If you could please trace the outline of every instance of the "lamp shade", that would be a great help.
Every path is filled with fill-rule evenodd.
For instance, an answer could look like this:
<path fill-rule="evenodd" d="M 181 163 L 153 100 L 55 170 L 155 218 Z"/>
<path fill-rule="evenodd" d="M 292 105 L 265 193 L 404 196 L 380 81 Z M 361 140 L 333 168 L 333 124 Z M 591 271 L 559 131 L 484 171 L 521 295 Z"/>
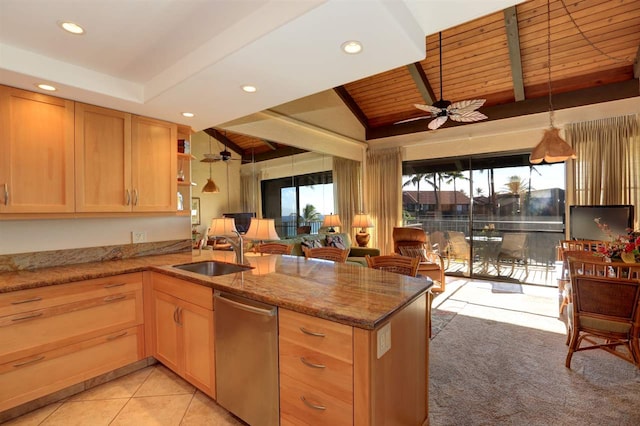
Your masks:
<path fill-rule="evenodd" d="M 275 229 L 275 219 L 264 219 L 252 218 L 250 224 L 249 228 L 244 236 L 245 239 L 250 240 L 258 240 L 262 241 L 267 240 L 278 240 L 280 239 Z"/>
<path fill-rule="evenodd" d="M 373 224 L 368 214 L 360 213 L 361 214 L 356 214 L 352 222 L 352 227 L 355 228 L 361 228 L 363 229 L 368 228 L 372 228 Z"/>
<path fill-rule="evenodd" d="M 220 191 L 219 187 L 214 182 L 211 177 L 207 179 L 207 182 L 202 189 L 203 194 L 204 193 L 219 193 Z"/>
<path fill-rule="evenodd" d="M 332 214 L 324 216 L 324 220 L 322 226 L 325 227 L 331 227 L 342 226 L 340 219 L 338 214 Z"/>
<path fill-rule="evenodd" d="M 532 150 L 530 157 L 530 163 L 535 164 L 539 164 L 543 161 L 550 163 L 562 162 L 567 160 L 576 158 L 576 153 L 569 144 L 560 137 L 558 128 L 552 127 L 552 128 L 545 130 L 542 141 Z"/>
<path fill-rule="evenodd" d="M 237 231 L 235 225 L 235 218 L 213 218 L 211 224 L 209 232 L 209 236 L 235 236 Z"/>

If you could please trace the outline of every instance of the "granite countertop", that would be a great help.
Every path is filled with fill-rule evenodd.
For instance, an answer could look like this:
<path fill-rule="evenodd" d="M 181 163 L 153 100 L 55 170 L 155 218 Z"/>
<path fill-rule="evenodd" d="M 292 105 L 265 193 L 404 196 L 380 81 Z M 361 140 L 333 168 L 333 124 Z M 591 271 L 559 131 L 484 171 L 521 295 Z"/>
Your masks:
<path fill-rule="evenodd" d="M 234 252 L 199 251 L 87 263 L 30 270 L 0 273 L 0 293 L 47 286 L 126 273 L 150 270 L 248 298 L 306 314 L 365 329 L 373 329 L 395 312 L 425 292 L 432 286 L 432 282 L 423 278 L 413 278 L 354 265 L 342 264 L 293 256 L 247 254 L 245 258 L 253 268 L 247 271 L 212 277 L 177 269 L 170 266 L 206 260 L 216 260 L 231 263 L 235 263 Z"/>

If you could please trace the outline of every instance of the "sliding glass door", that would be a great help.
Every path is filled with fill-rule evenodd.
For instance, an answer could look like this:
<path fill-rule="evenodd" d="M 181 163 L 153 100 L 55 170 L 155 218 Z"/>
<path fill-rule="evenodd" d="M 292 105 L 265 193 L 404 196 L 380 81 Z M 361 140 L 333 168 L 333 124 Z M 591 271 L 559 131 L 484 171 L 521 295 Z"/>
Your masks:
<path fill-rule="evenodd" d="M 554 285 L 555 247 L 564 234 L 564 203 L 565 181 L 564 163 L 556 164 L 530 165 L 526 154 L 497 157 L 473 157 L 439 160 L 410 161 L 403 165 L 403 202 L 405 225 L 421 226 L 430 235 L 430 243 L 445 259 L 447 274 Z"/>

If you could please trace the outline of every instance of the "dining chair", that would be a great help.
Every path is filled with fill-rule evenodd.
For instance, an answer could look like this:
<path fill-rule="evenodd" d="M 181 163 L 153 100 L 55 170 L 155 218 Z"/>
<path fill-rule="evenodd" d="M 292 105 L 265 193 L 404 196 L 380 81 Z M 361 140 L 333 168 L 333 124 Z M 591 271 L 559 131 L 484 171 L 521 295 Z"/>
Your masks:
<path fill-rule="evenodd" d="M 525 277 L 528 277 L 528 261 L 527 244 L 528 234 L 524 233 L 505 233 L 497 256 L 497 275 L 500 276 L 500 266 L 502 261 L 511 261 L 511 269 L 509 276 L 513 275 L 516 263 L 516 262 L 523 263 L 525 270 Z"/>
<path fill-rule="evenodd" d="M 291 255 L 294 245 L 292 244 L 277 243 L 273 242 L 274 243 L 265 243 L 259 244 L 255 246 L 255 252 L 259 253 L 280 254 Z"/>
<path fill-rule="evenodd" d="M 372 257 L 368 255 L 365 256 L 366 261 L 369 268 L 387 271 L 413 277 L 417 275 L 419 263 L 420 263 L 419 258 L 397 255 L 384 255 Z"/>
<path fill-rule="evenodd" d="M 306 259 L 312 258 L 328 260 L 340 263 L 345 263 L 349 253 L 348 249 L 346 250 L 335 247 L 317 247 L 311 248 L 303 247 L 304 254 Z"/>
<path fill-rule="evenodd" d="M 579 249 L 576 250 L 563 250 L 561 254 L 562 256 L 562 270 L 567 272 L 565 273 L 568 274 L 569 268 L 568 263 L 570 257 L 575 261 L 596 261 L 600 262 L 604 261 L 604 255 L 593 251 L 586 251 Z M 571 290 L 571 284 L 569 279 L 558 279 L 558 290 L 561 295 L 562 299 L 559 309 L 559 314 L 562 315 L 570 300 Z M 563 273 L 562 277 L 565 277 L 564 272 Z"/>
<path fill-rule="evenodd" d="M 596 349 L 602 349 L 635 365 L 640 368 L 640 351 L 638 345 L 638 335 L 640 323 L 638 304 L 640 292 L 640 278 L 631 278 L 635 273 L 633 267 L 625 267 L 608 263 L 574 259 L 570 257 L 569 261 L 572 292 L 572 299 L 568 306 L 568 312 L 571 318 L 571 332 L 569 348 L 565 363 L 566 367 L 570 368 L 572 357 L 575 352 Z M 622 346 L 626 351 L 616 350 Z M 582 346 L 582 342 L 588 342 L 587 346 Z"/>

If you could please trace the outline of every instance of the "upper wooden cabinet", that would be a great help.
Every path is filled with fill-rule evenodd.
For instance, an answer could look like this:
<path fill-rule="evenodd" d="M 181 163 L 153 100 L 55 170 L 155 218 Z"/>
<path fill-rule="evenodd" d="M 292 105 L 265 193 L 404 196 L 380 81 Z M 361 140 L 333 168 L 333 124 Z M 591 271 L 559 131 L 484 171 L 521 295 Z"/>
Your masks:
<path fill-rule="evenodd" d="M 75 116 L 75 130 L 76 212 L 126 212 L 132 210 L 132 204 L 133 188 L 131 182 L 131 114 L 79 103 L 76 103 Z"/>
<path fill-rule="evenodd" d="M 143 117 L 132 116 L 132 189 L 133 211 L 151 212 L 156 211 L 169 211 L 176 212 L 177 206 L 177 125 L 175 124 Z"/>
<path fill-rule="evenodd" d="M 61 213 L 74 212 L 74 102 L 58 98 L 4 86 L 0 86 L 0 213 Z"/>

